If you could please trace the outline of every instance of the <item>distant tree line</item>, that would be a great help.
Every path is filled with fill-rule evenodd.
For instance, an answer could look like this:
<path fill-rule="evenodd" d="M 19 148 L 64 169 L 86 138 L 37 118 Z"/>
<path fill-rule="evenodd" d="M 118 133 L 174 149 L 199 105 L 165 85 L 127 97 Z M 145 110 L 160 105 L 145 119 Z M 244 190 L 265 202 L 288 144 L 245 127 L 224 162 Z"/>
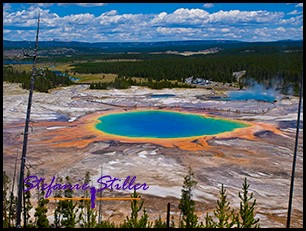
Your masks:
<path fill-rule="evenodd" d="M 144 201 L 131 200 L 131 213 L 120 224 L 116 224 L 108 219 L 105 220 L 97 219 L 99 215 L 97 209 L 92 209 L 90 200 L 82 200 L 78 201 L 68 200 L 59 200 L 52 205 L 54 212 L 54 219 L 52 223 L 48 219 L 47 214 L 50 201 L 44 197 L 45 193 L 41 188 L 44 182 L 41 182 L 40 187 L 36 194 L 36 207 L 32 203 L 32 198 L 34 194 L 30 190 L 25 193 L 22 211 L 23 217 L 22 228 L 75 228 L 79 227 L 84 228 L 167 228 L 167 224 L 166 219 L 159 215 L 159 218 L 153 221 L 149 221 L 149 215 L 144 205 Z M 192 197 L 192 192 L 193 188 L 197 183 L 194 179 L 193 172 L 189 166 L 189 170 L 184 179 L 181 197 L 177 206 L 180 211 L 180 215 L 179 222 L 175 222 L 173 215 L 169 221 L 169 227 L 174 228 L 259 228 L 259 218 L 255 219 L 255 211 L 256 199 L 253 198 L 253 193 L 248 193 L 249 185 L 245 179 L 242 185 L 242 193 L 238 193 L 240 200 L 240 208 L 236 210 L 230 207 L 230 203 L 227 198 L 226 191 L 222 184 L 220 192 L 220 197 L 215 208 L 209 215 L 208 211 L 203 221 L 201 221 L 196 213 L 196 204 Z M 3 228 L 16 227 L 16 216 L 17 198 L 11 190 L 12 181 L 4 170 L 3 175 Z M 59 190 L 55 190 L 53 196 L 59 198 L 73 198 L 73 191 L 68 187 L 63 191 Z M 64 184 L 72 184 L 68 176 L 64 178 L 58 177 L 55 183 Z M 91 180 L 90 174 L 88 171 L 83 180 L 84 183 L 89 184 Z M 133 198 L 141 198 L 141 195 L 135 191 L 130 195 Z M 87 189 L 81 197 L 84 198 L 89 198 L 89 193 Z M 30 210 L 35 210 L 34 215 L 30 215 Z M 30 170 L 27 170 L 27 177 L 31 175 Z"/>
<path fill-rule="evenodd" d="M 190 77 L 201 78 L 218 82 L 229 83 L 237 82 L 232 72 L 246 70 L 246 74 L 242 83 L 247 86 L 251 84 L 253 80 L 267 87 L 273 87 L 278 88 L 285 93 L 291 87 L 297 95 L 299 81 L 302 75 L 301 70 L 303 59 L 302 54 L 295 52 L 291 53 L 274 53 L 270 54 L 262 53 L 248 53 L 220 55 L 198 56 L 194 56 L 181 58 L 151 59 L 135 62 L 91 62 L 74 64 L 75 67 L 72 70 L 79 73 L 89 73 L 93 74 L 102 73 L 111 73 L 118 74 L 119 77 L 138 77 L 147 79 L 152 81 L 173 80 L 184 82 L 185 78 Z"/>
<path fill-rule="evenodd" d="M 193 88 L 195 87 L 184 83 L 173 82 L 166 80 L 157 80 L 157 81 L 150 79 L 144 79 L 144 81 L 137 81 L 127 77 L 116 77 L 114 81 L 108 82 L 103 82 L 91 83 L 90 85 L 90 89 L 109 89 L 113 88 L 118 89 L 127 89 L 131 87 L 132 86 L 144 86 L 148 87 L 152 89 L 175 88 Z"/>
<path fill-rule="evenodd" d="M 207 79 L 213 79 L 220 82 L 225 81 L 231 82 L 234 80 L 232 75 L 227 66 L 220 64 L 222 68 L 218 68 L 219 59 L 213 58 L 209 59 L 201 58 L 189 58 L 181 59 L 183 58 L 163 59 L 145 60 L 137 62 L 109 62 L 85 63 L 75 64 L 72 70 L 81 73 L 89 73 L 93 74 L 102 73 L 113 73 L 123 77 L 136 77 L 145 78 L 158 81 L 165 80 L 176 80 L 184 83 L 184 79 L 191 76 L 204 78 Z"/>
<path fill-rule="evenodd" d="M 137 54 L 129 53 L 119 53 L 91 54 L 81 54 L 77 53 L 79 54 L 72 54 L 68 57 L 64 55 L 53 55 L 48 56 L 40 57 L 37 58 L 37 63 L 44 63 L 48 62 L 57 63 L 66 63 L 68 62 L 73 63 L 77 63 L 81 61 L 92 62 L 96 60 L 114 61 L 119 60 L 136 60 L 157 59 L 179 58 L 185 58 L 182 56 L 180 56 L 172 54 L 164 54 L 136 53 Z"/>
<path fill-rule="evenodd" d="M 72 82 L 69 78 L 69 77 L 65 75 L 61 76 L 57 76 L 56 74 L 49 70 L 42 70 L 40 74 L 35 77 L 34 91 L 35 90 L 41 92 L 48 92 L 48 90 L 54 88 L 58 86 L 67 86 L 71 84 L 72 84 Z M 12 66 L 8 65 L 10 66 L 3 66 L 3 81 L 14 83 L 21 83 L 21 87 L 25 89 L 30 89 L 31 73 L 25 71 L 21 71 L 15 70 Z"/>

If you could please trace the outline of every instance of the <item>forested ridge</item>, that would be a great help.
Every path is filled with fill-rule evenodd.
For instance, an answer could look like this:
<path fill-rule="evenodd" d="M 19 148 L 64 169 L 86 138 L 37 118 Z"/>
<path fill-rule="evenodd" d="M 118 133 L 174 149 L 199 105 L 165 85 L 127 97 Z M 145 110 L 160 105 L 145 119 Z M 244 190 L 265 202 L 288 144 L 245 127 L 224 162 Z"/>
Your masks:
<path fill-rule="evenodd" d="M 101 54 L 101 52 L 108 53 L 115 53 L 138 52 L 144 53 L 149 52 L 160 52 L 172 50 L 181 51 L 197 51 L 214 47 L 218 47 L 225 50 L 231 50 L 249 48 L 256 48 L 256 50 L 265 52 L 270 49 L 277 50 L 285 48 L 293 48 L 297 47 L 300 48 L 303 44 L 303 40 L 288 40 L 265 42 L 246 42 L 234 40 L 185 40 L 181 41 L 168 41 L 146 42 L 106 42 L 90 43 L 86 42 L 42 41 L 40 42 L 39 47 L 44 50 L 53 50 L 59 48 L 65 48 L 69 50 L 73 49 L 77 52 L 88 54 Z M 5 50 L 25 48 L 23 49 L 29 49 L 35 46 L 35 41 L 15 41 L 3 40 L 3 46 Z"/>
<path fill-rule="evenodd" d="M 182 58 L 152 59 L 134 62 L 93 62 L 74 64 L 75 67 L 72 70 L 79 73 L 89 73 L 93 74 L 100 73 L 111 73 L 118 74 L 118 78 L 127 77 L 139 77 L 157 81 L 166 80 L 176 80 L 182 82 L 188 77 L 192 76 L 206 79 L 218 82 L 231 83 L 237 81 L 233 76 L 233 72 L 245 70 L 244 83 L 249 86 L 253 80 L 268 87 L 275 87 L 282 90 L 284 94 L 288 88 L 293 88 L 297 94 L 299 81 L 302 74 L 301 68 L 303 59 L 301 53 L 261 54 L 249 54 L 230 55 L 222 56 L 222 55 L 196 56 Z"/>
<path fill-rule="evenodd" d="M 90 89 L 103 89 L 114 88 L 123 89 L 128 88 L 133 85 L 144 86 L 155 89 L 185 87 L 193 87 L 184 83 L 185 79 L 192 76 L 195 78 L 201 78 L 217 82 L 228 83 L 234 83 L 238 80 L 233 76 L 233 72 L 245 70 L 246 74 L 239 80 L 239 85 L 247 87 L 256 82 L 263 85 L 268 88 L 273 88 L 280 91 L 284 94 L 293 94 L 297 95 L 302 74 L 303 53 L 300 47 L 294 47 L 281 49 L 279 48 L 266 46 L 261 48 L 249 46 L 241 49 L 241 47 L 224 50 L 214 54 L 185 56 L 169 54 L 150 54 L 146 53 L 134 54 L 98 54 L 80 56 L 87 61 L 81 61 L 77 57 L 70 72 L 81 74 L 91 74 L 108 73 L 117 74 L 119 77 L 110 83 L 106 83 L 101 79 L 101 83 L 92 83 Z M 44 77 L 36 77 L 35 90 L 46 92 L 51 88 L 58 86 L 72 84 L 68 77 L 56 76 L 53 72 L 47 71 Z M 28 88 L 30 81 L 30 73 L 20 72 L 4 67 L 3 71 L 4 77 L 3 81 L 22 83 L 22 88 Z M 74 57 L 67 58 L 63 57 L 60 59 L 67 62 L 73 60 Z M 143 80 L 136 80 L 132 77 L 137 77 Z"/>

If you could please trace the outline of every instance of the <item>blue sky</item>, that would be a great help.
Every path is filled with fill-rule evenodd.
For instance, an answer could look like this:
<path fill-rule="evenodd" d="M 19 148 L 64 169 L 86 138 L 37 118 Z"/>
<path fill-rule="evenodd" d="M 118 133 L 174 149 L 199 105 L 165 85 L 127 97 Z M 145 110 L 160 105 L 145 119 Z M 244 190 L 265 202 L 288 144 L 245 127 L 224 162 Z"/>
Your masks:
<path fill-rule="evenodd" d="M 217 39 L 251 41 L 273 41 L 287 39 L 299 40 L 303 38 L 303 3 L 298 3 L 195 3 L 3 3 L 3 40 L 34 40 L 38 13 L 41 12 L 41 22 L 40 41 L 53 40 L 91 42 L 128 42 L 186 40 L 204 40 Z"/>

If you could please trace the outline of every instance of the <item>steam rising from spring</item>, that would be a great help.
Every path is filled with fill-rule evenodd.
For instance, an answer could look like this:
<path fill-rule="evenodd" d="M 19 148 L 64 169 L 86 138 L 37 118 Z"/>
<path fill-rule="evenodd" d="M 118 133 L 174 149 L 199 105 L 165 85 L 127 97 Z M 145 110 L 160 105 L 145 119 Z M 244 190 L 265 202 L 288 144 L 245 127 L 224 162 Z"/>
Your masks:
<path fill-rule="evenodd" d="M 252 100 L 263 101 L 272 103 L 273 102 L 277 99 L 280 94 L 280 92 L 271 88 L 268 89 L 264 87 L 264 86 L 257 83 L 251 87 L 246 90 L 234 91 L 228 93 L 230 100 Z"/>

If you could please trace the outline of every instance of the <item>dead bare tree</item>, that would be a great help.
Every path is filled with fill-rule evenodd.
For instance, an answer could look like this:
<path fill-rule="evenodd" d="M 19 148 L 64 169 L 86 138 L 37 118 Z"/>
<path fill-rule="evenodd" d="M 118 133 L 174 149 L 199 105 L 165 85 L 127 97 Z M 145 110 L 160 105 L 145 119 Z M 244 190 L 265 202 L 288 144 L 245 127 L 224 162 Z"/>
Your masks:
<path fill-rule="evenodd" d="M 20 173 L 18 189 L 17 211 L 16 227 L 19 228 L 21 227 L 20 223 L 21 223 L 22 201 L 23 194 L 24 176 L 24 172 L 26 157 L 27 145 L 28 135 L 28 131 L 30 119 L 31 108 L 33 91 L 34 89 L 34 83 L 35 79 L 36 69 L 35 67 L 37 54 L 38 46 L 39 25 L 40 19 L 40 14 L 38 14 L 37 28 L 36 39 L 36 43 L 34 51 L 34 53 L 24 53 L 25 55 L 30 57 L 33 58 L 32 73 L 30 86 L 28 102 L 27 112 L 25 124 L 24 136 L 21 161 L 20 169 Z"/>
<path fill-rule="evenodd" d="M 299 96 L 298 113 L 297 118 L 296 133 L 294 150 L 292 166 L 291 180 L 290 185 L 290 189 L 288 206 L 287 219 L 286 228 L 290 228 L 291 214 L 292 206 L 293 194 L 294 186 L 294 182 L 295 170 L 298 147 L 299 130 L 300 124 L 301 105 L 303 93 L 302 94 L 303 88 L 303 70 L 302 72 L 301 79 L 300 83 Z"/>

